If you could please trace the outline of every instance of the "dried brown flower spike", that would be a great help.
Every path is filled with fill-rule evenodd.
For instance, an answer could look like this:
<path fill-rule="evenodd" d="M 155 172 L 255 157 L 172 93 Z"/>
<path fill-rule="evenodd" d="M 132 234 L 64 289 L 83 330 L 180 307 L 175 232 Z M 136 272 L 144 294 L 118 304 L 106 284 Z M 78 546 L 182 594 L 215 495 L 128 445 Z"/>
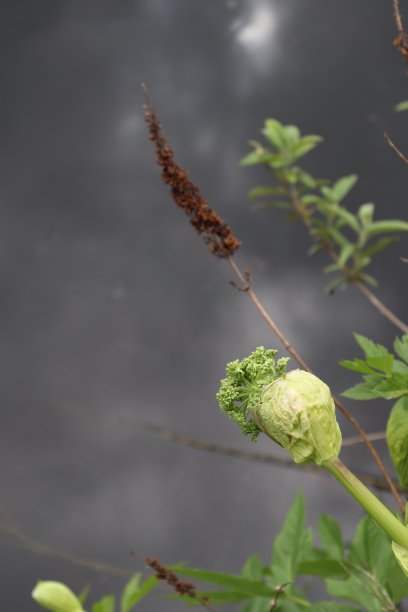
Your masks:
<path fill-rule="evenodd" d="M 173 199 L 189 218 L 191 223 L 198 233 L 202 235 L 209 251 L 219 258 L 226 258 L 233 255 L 241 243 L 234 235 L 231 229 L 217 213 L 210 207 L 197 186 L 190 180 L 186 171 L 175 162 L 173 151 L 166 141 L 161 125 L 149 100 L 146 86 L 142 83 L 145 99 L 144 109 L 145 113 L 145 120 L 149 127 L 149 135 L 156 147 L 157 163 L 162 167 L 162 181 L 170 186 Z"/>

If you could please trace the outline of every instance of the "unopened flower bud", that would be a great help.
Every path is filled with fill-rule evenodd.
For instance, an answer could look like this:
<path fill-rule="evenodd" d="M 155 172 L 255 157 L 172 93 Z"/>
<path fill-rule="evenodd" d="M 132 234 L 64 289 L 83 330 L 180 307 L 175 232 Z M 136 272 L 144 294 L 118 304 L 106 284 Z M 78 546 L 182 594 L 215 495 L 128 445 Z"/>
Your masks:
<path fill-rule="evenodd" d="M 32 594 L 33 599 L 42 607 L 53 612 L 83 612 L 83 608 L 80 601 L 70 589 L 62 583 L 54 581 L 39 581 L 33 591 Z"/>
<path fill-rule="evenodd" d="M 400 483 L 403 488 L 408 488 L 408 397 L 406 396 L 398 400 L 392 409 L 388 420 L 386 432 L 386 437 L 389 451 L 397 473 Z"/>
<path fill-rule="evenodd" d="M 259 405 L 250 408 L 257 425 L 264 433 L 277 442 L 289 452 L 296 463 L 300 464 L 314 462 L 321 465 L 338 457 L 342 441 L 340 429 L 336 419 L 334 403 L 328 386 L 316 376 L 300 369 L 294 370 L 275 380 L 264 388 Z"/>

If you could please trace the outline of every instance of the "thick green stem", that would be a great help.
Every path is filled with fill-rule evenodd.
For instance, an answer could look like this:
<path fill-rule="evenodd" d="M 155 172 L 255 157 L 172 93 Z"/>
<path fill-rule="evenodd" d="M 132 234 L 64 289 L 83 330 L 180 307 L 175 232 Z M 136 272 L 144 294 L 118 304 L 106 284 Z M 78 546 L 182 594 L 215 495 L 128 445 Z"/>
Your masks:
<path fill-rule="evenodd" d="M 401 523 L 357 477 L 337 458 L 324 464 L 324 466 L 351 494 L 356 500 L 376 522 L 390 537 L 395 542 L 401 546 L 408 549 L 408 528 Z"/>

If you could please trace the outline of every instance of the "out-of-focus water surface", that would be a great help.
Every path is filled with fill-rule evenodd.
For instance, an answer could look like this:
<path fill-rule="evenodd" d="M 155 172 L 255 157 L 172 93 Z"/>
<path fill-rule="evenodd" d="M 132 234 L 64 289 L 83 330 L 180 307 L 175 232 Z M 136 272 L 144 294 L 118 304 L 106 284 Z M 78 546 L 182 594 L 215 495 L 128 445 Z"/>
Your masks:
<path fill-rule="evenodd" d="M 379 218 L 405 215 L 407 169 L 384 143 L 384 129 L 407 151 L 406 116 L 394 114 L 393 105 L 407 97 L 405 66 L 392 44 L 395 32 L 390 1 L 336 0 L 205 0 L 16 0 L 2 8 L 0 69 L 1 73 L 1 318 L 2 424 L 0 433 L 1 507 L 27 535 L 72 554 L 138 570 L 143 569 L 142 556 L 157 556 L 164 564 L 179 561 L 214 570 L 239 571 L 247 555 L 258 552 L 267 563 L 273 539 L 296 492 L 302 488 L 307 498 L 309 524 L 314 525 L 320 512 L 335 514 L 349 538 L 363 511 L 331 480 L 181 447 L 132 426 L 112 421 L 112 417 L 140 418 L 184 434 L 244 449 L 255 448 L 217 408 L 215 395 L 227 361 L 243 356 L 260 344 L 280 347 L 245 295 L 231 288 L 232 271 L 211 257 L 161 183 L 143 119 L 140 80 L 144 80 L 180 163 L 243 242 L 236 261 L 251 268 L 257 291 L 289 339 L 337 394 L 358 379 L 336 365 L 339 359 L 357 355 L 352 330 L 389 345 L 397 331 L 351 288 L 331 298 L 324 294 L 323 257 L 305 258 L 309 240 L 303 227 L 288 223 L 278 211 L 253 211 L 245 196 L 252 185 L 268 181 L 261 169 L 240 169 L 238 162 L 268 116 L 299 125 L 303 132 L 321 134 L 326 142 L 304 162 L 309 172 L 332 178 L 356 172 L 361 178 L 348 202 L 351 206 L 375 200 Z M 123 581 L 48 555 L 41 555 L 2 541 L 1 608 L 8 612 L 35 611 L 29 594 L 37 579 L 60 579 L 79 591 L 86 581 L 92 584 L 92 597 L 120 591 Z M 406 239 L 380 257 L 373 271 L 380 281 L 379 296 L 403 318 L 407 270 L 398 258 L 407 255 Z M 384 429 L 389 403 L 346 403 L 369 432 Z M 376 472 L 366 450 L 357 446 L 343 454 L 350 466 Z M 140 608 L 147 611 L 183 609 L 181 604 L 149 598 Z M 263 439 L 257 450 L 277 450 Z M 340 418 L 344 435 L 352 435 L 351 427 Z M 92 409 L 93 418 L 80 413 Z"/>

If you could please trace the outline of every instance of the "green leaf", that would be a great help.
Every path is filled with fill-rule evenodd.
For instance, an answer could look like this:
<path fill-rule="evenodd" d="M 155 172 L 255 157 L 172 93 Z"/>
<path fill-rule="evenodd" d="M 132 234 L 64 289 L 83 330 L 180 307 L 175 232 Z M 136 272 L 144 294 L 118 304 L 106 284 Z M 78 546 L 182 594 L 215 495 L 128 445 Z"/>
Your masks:
<path fill-rule="evenodd" d="M 324 291 L 329 294 L 332 294 L 336 291 L 334 290 L 343 286 L 346 286 L 348 282 L 347 278 L 342 275 L 340 275 L 335 278 L 324 287 Z"/>
<path fill-rule="evenodd" d="M 366 382 L 364 383 L 360 383 L 341 393 L 342 396 L 357 400 L 365 400 L 374 399 L 380 397 L 377 392 L 373 389 L 371 384 Z"/>
<path fill-rule="evenodd" d="M 357 603 L 364 610 L 371 612 L 384 612 L 384 608 L 382 607 L 382 603 L 378 600 L 376 596 L 371 594 L 368 588 L 364 588 L 364 583 L 361 581 L 359 582 L 352 577 L 346 580 L 326 579 L 326 584 L 329 594 L 335 597 L 340 597 Z"/>
<path fill-rule="evenodd" d="M 322 140 L 321 136 L 314 135 L 310 135 L 304 137 L 300 139 L 300 141 L 295 144 L 292 149 L 292 155 L 294 161 L 302 157 L 315 148 Z"/>
<path fill-rule="evenodd" d="M 357 342 L 365 354 L 368 365 L 379 370 L 383 371 L 387 374 L 391 374 L 394 360 L 394 356 L 383 346 L 375 343 L 369 339 L 361 335 L 354 333 L 354 336 Z"/>
<path fill-rule="evenodd" d="M 241 159 L 240 164 L 242 166 L 251 166 L 259 164 L 263 164 L 271 162 L 272 160 L 276 160 L 276 156 L 268 151 L 264 150 L 261 152 L 256 150 L 251 152 Z"/>
<path fill-rule="evenodd" d="M 288 145 L 294 145 L 299 142 L 300 136 L 300 131 L 298 127 L 294 125 L 288 125 L 284 127 L 286 139 Z"/>
<path fill-rule="evenodd" d="M 339 202 L 349 193 L 354 186 L 358 179 L 357 175 L 353 174 L 353 175 L 344 176 L 335 182 L 332 188 L 332 193 L 334 201 Z"/>
<path fill-rule="evenodd" d="M 380 583 L 384 582 L 387 575 L 389 564 L 393 556 L 390 540 L 383 530 L 370 518 L 367 515 L 358 525 L 350 547 L 349 561 L 354 564 L 362 566 L 378 579 Z"/>
<path fill-rule="evenodd" d="M 313 603 L 314 612 L 358 612 L 358 609 L 348 606 L 343 605 L 333 601 L 323 601 L 319 602 Z"/>
<path fill-rule="evenodd" d="M 346 578 L 348 574 L 342 562 L 338 560 L 328 558 L 316 561 L 306 560 L 301 562 L 298 569 L 298 575 L 313 575 L 320 576 L 325 578 L 336 577 Z"/>
<path fill-rule="evenodd" d="M 372 276 L 368 274 L 364 273 L 360 273 L 360 279 L 366 283 L 374 287 L 378 287 L 378 283 L 376 279 Z M 361 267 L 365 267 L 363 266 L 368 264 L 363 264 L 363 263 L 362 262 Z"/>
<path fill-rule="evenodd" d="M 397 104 L 394 108 L 395 111 L 398 112 L 404 111 L 408 110 L 408 99 Z"/>
<path fill-rule="evenodd" d="M 393 557 L 390 561 L 388 569 L 387 578 L 387 587 L 391 595 L 394 602 L 397 603 L 401 602 L 401 600 L 408 596 L 408 581 L 406 576 L 401 569 L 395 557 Z"/>
<path fill-rule="evenodd" d="M 373 219 L 373 217 L 375 206 L 373 203 L 365 203 L 359 207 L 357 214 L 361 222 L 364 227 L 368 227 L 371 223 Z"/>
<path fill-rule="evenodd" d="M 147 596 L 158 583 L 158 579 L 155 575 L 149 576 L 141 585 L 140 582 L 141 574 L 136 574 L 126 585 L 122 593 L 121 602 L 121 612 L 128 612 L 133 609 L 136 604 L 142 599 Z"/>
<path fill-rule="evenodd" d="M 318 526 L 320 538 L 324 550 L 330 558 L 339 561 L 344 558 L 344 548 L 342 534 L 340 526 L 334 518 L 328 515 L 321 515 L 319 518 Z"/>
<path fill-rule="evenodd" d="M 268 141 L 279 150 L 285 149 L 288 143 L 287 138 L 285 127 L 278 121 L 274 119 L 267 119 L 264 124 L 265 126 L 262 130 L 263 134 Z"/>
<path fill-rule="evenodd" d="M 343 367 L 364 374 L 375 374 L 375 372 L 372 368 L 368 366 L 366 362 L 360 359 L 355 358 L 354 361 L 346 360 L 342 360 L 338 363 Z"/>
<path fill-rule="evenodd" d="M 386 220 L 382 221 L 373 222 L 366 231 L 369 237 L 379 234 L 384 233 L 395 232 L 408 231 L 408 222 L 400 220 Z"/>
<path fill-rule="evenodd" d="M 270 196 L 277 195 L 287 195 L 288 193 L 286 189 L 282 187 L 257 186 L 250 191 L 248 195 L 249 199 L 254 199 L 260 197 L 267 196 L 272 195 Z"/>
<path fill-rule="evenodd" d="M 251 580 L 261 580 L 263 576 L 263 565 L 261 559 L 258 555 L 251 555 L 247 560 L 242 570 L 242 576 Z"/>
<path fill-rule="evenodd" d="M 251 580 L 238 576 L 226 573 L 217 572 L 188 568 L 181 566 L 171 566 L 170 569 L 179 575 L 186 576 L 207 583 L 223 587 L 231 591 L 242 593 L 252 596 L 262 596 L 269 597 L 274 595 L 275 590 L 267 586 L 263 581 Z"/>
<path fill-rule="evenodd" d="M 352 243 L 348 243 L 341 248 L 338 260 L 338 265 L 342 268 L 345 266 L 349 258 L 353 255 L 355 251 L 355 247 Z"/>
<path fill-rule="evenodd" d="M 282 529 L 276 538 L 273 545 L 271 569 L 276 584 L 281 584 L 294 581 L 302 558 L 311 547 L 311 535 L 309 531 L 305 531 L 305 516 L 306 514 L 304 496 L 299 492 L 293 504 L 289 510 Z"/>
<path fill-rule="evenodd" d="M 384 249 L 391 244 L 399 240 L 399 238 L 394 236 L 395 237 L 386 237 L 378 239 L 378 240 L 363 251 L 363 255 L 370 257 Z"/>
<path fill-rule="evenodd" d="M 402 358 L 407 364 L 408 362 L 408 334 L 404 334 L 401 338 L 396 338 L 393 345 L 394 349 L 398 356 Z"/>
<path fill-rule="evenodd" d="M 113 595 L 107 595 L 102 598 L 99 602 L 95 602 L 92 606 L 92 612 L 115 612 L 115 599 Z"/>
<path fill-rule="evenodd" d="M 79 601 L 83 604 L 85 603 L 89 593 L 90 589 L 90 584 L 88 583 L 86 584 L 85 584 L 80 593 L 80 594 L 77 595 Z"/>

